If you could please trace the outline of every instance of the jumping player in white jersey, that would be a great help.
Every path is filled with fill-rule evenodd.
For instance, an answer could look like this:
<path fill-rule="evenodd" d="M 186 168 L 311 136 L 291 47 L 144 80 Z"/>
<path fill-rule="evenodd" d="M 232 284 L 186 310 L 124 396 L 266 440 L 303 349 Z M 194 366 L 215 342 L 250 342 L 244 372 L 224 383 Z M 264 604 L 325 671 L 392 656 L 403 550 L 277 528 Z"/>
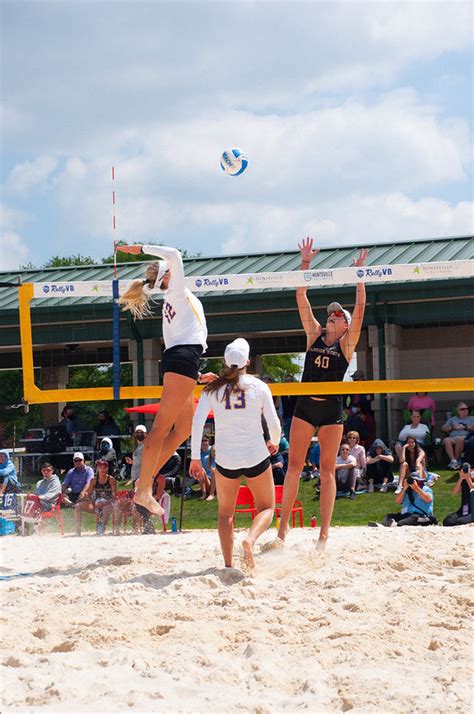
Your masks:
<path fill-rule="evenodd" d="M 291 425 L 289 445 L 289 463 L 284 485 L 281 518 L 278 538 L 284 541 L 293 504 L 298 492 L 300 474 L 303 469 L 309 444 L 316 430 L 321 450 L 320 463 L 321 494 L 320 498 L 321 522 L 319 540 L 322 547 L 327 539 L 336 495 L 335 466 L 343 430 L 342 397 L 337 395 L 298 396 Z M 362 327 L 366 301 L 365 282 L 358 282 L 356 289 L 356 302 L 352 316 L 337 302 L 331 303 L 327 309 L 328 315 L 325 328 L 315 319 L 307 294 L 307 288 L 297 288 L 296 297 L 300 318 L 307 337 L 305 362 L 302 382 L 342 381 L 359 339 Z M 320 250 L 313 248 L 313 239 L 307 238 L 298 246 L 301 254 L 301 270 L 308 270 L 312 259 Z M 353 261 L 354 266 L 364 266 L 368 253 L 367 249 L 362 249 L 358 258 Z"/>
<path fill-rule="evenodd" d="M 142 253 L 163 259 L 149 264 L 146 270 L 144 280 L 136 281 L 119 300 L 133 315 L 136 320 L 152 314 L 148 304 L 150 289 L 157 287 L 164 292 L 162 314 L 165 349 L 162 362 L 163 388 L 159 411 L 143 448 L 140 476 L 136 484 L 135 503 L 155 515 L 162 515 L 163 510 L 152 496 L 152 483 L 161 467 L 190 434 L 194 408 L 193 391 L 199 377 L 203 382 L 216 377 L 212 374 L 200 375 L 198 369 L 201 356 L 207 347 L 207 330 L 205 317 L 201 301 L 186 287 L 181 253 L 175 248 L 155 245 L 118 246 L 118 251 L 136 255 Z"/>
<path fill-rule="evenodd" d="M 218 501 L 218 529 L 225 566 L 232 567 L 233 562 L 234 516 L 236 500 L 241 478 L 244 477 L 254 497 L 257 514 L 243 543 L 245 565 L 250 569 L 254 567 L 253 550 L 256 540 L 268 527 L 272 521 L 275 504 L 274 485 L 269 455 L 278 450 L 281 428 L 269 387 L 258 378 L 246 374 L 246 368 L 249 363 L 249 343 L 241 337 L 227 345 L 224 356 L 225 366 L 217 379 L 206 385 L 194 417 L 192 429 L 192 458 L 189 471 L 194 478 L 202 479 L 203 473 L 200 457 L 201 439 L 206 418 L 211 409 L 214 413 L 215 427 L 216 480 Z M 268 445 L 264 440 L 262 425 L 262 413 L 267 423 L 270 437 Z"/>

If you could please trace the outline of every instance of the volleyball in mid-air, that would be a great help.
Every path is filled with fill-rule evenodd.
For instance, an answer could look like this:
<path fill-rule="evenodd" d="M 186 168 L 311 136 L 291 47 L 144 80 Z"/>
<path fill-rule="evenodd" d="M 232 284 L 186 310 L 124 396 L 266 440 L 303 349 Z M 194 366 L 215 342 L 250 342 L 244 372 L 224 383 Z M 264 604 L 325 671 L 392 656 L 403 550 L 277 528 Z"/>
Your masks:
<path fill-rule="evenodd" d="M 242 174 L 246 169 L 248 165 L 248 158 L 246 154 L 242 149 L 234 148 L 229 148 L 224 151 L 221 157 L 220 164 L 224 172 L 232 176 L 237 176 Z"/>

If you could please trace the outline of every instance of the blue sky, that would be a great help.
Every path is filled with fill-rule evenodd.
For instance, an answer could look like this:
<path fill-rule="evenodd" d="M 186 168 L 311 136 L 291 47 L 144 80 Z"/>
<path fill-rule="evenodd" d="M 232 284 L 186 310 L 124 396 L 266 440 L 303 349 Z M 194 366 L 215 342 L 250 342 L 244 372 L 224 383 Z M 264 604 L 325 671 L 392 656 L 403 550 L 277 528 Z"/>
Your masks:
<path fill-rule="evenodd" d="M 320 246 L 468 234 L 473 232 L 472 173 L 472 4 L 461 2 L 276 2 L 92 2 L 25 2 L 2 0 L 2 152 L 0 216 L 2 235 L 0 269 L 12 269 L 30 261 L 39 266 L 53 255 L 83 254 L 99 259 L 113 251 L 110 166 L 117 166 L 117 237 L 132 242 L 152 241 L 172 244 L 203 255 L 289 250 L 305 235 L 315 236 Z M 243 146 L 251 159 L 247 173 L 234 179 L 219 169 L 219 155 L 229 146 Z"/>

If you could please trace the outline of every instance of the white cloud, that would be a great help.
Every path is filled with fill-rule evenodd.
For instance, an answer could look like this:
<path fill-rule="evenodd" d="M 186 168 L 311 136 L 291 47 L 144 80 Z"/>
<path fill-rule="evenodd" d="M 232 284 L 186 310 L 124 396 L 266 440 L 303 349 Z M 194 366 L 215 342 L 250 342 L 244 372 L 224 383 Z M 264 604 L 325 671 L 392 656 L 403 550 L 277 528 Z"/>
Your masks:
<path fill-rule="evenodd" d="M 33 160 L 20 163 L 14 166 L 7 178 L 5 188 L 10 194 L 15 195 L 25 196 L 32 190 L 36 188 L 43 190 L 47 185 L 58 164 L 57 160 L 50 156 L 40 156 Z"/>
<path fill-rule="evenodd" d="M 453 205 L 446 201 L 434 198 L 426 198 L 416 201 L 400 193 L 379 195 L 352 195 L 337 201 L 315 201 L 315 205 L 283 208 L 279 206 L 247 206 L 235 207 L 241 219 L 235 227 L 230 226 L 231 236 L 222 246 L 222 253 L 257 252 L 267 250 L 288 250 L 296 247 L 297 242 L 307 235 L 315 237 L 318 245 L 324 247 L 382 242 L 391 243 L 408 239 L 418 240 L 449 235 L 473 234 L 474 228 L 474 203 L 462 202 Z"/>
<path fill-rule="evenodd" d="M 6 231 L 1 233 L 0 238 L 1 251 L 0 252 L 0 271 L 14 270 L 18 269 L 20 265 L 28 262 L 30 255 L 28 247 L 24 243 L 20 235 L 12 231 Z"/>
<path fill-rule="evenodd" d="M 20 264 L 24 264 L 28 262 L 30 258 L 30 252 L 24 240 L 18 231 L 24 226 L 28 219 L 24 213 L 2 203 L 0 206 L 0 270 L 10 270 L 18 269 Z"/>

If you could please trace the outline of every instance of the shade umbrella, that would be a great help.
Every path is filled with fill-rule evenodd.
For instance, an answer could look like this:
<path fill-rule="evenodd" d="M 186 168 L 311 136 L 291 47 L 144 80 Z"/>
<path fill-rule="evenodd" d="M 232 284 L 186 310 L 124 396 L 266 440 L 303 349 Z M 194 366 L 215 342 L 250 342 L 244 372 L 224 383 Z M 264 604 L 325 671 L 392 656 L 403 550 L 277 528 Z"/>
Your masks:
<path fill-rule="evenodd" d="M 160 402 L 153 403 L 145 404 L 144 405 L 133 407 L 124 408 L 124 411 L 131 413 L 135 413 L 154 414 L 158 412 L 160 408 Z M 199 402 L 199 398 L 195 396 L 194 401 L 194 408 L 195 410 Z M 213 418 L 214 416 L 211 410 L 207 418 Z"/>
<path fill-rule="evenodd" d="M 153 403 L 132 407 L 124 408 L 125 412 L 132 413 L 156 414 L 159 410 L 161 405 L 160 402 Z M 181 491 L 180 515 L 179 524 L 179 530 L 182 530 L 184 503 L 185 482 L 187 467 L 187 442 L 186 440 L 184 451 L 184 468 L 183 483 Z M 194 410 L 196 410 L 197 405 L 199 402 L 199 397 L 194 397 Z M 214 415 L 212 411 L 208 415 L 207 419 L 213 419 Z"/>

